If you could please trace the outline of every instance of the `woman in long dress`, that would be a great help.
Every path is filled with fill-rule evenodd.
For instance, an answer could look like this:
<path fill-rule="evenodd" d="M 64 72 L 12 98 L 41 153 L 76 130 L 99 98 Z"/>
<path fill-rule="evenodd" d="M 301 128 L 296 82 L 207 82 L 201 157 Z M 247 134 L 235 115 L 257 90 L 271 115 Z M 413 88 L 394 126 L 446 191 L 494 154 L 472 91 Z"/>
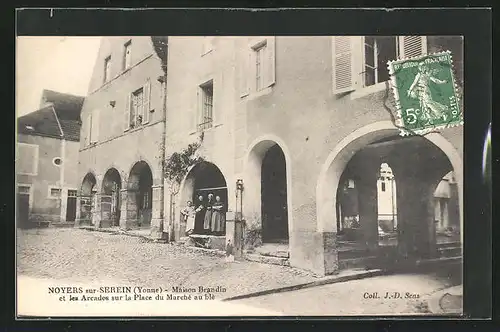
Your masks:
<path fill-rule="evenodd" d="M 211 192 L 208 196 L 208 200 L 206 204 L 206 210 L 204 219 L 203 228 L 205 232 L 209 232 L 211 228 L 212 214 L 212 206 L 214 202 L 213 201 L 213 195 Z"/>
<path fill-rule="evenodd" d="M 222 233 L 224 229 L 225 220 L 224 215 L 224 204 L 225 203 L 221 202 L 220 196 L 216 196 L 216 200 L 212 207 L 212 218 L 211 229 L 213 233 L 218 234 Z"/>
<path fill-rule="evenodd" d="M 199 234 L 202 229 L 203 222 L 205 214 L 205 209 L 204 200 L 203 196 L 199 195 L 198 198 L 197 206 L 195 211 L 196 213 L 195 220 L 194 233 Z"/>
<path fill-rule="evenodd" d="M 412 84 L 408 90 L 407 93 L 409 97 L 418 99 L 420 104 L 421 112 L 427 117 L 431 119 L 429 120 L 442 118 L 446 121 L 446 112 L 449 107 L 433 100 L 430 88 L 430 83 L 441 84 L 447 83 L 446 81 L 433 77 L 430 69 L 423 63 L 419 63 L 418 72 Z"/>
<path fill-rule="evenodd" d="M 196 211 L 191 201 L 187 201 L 187 207 L 181 212 L 186 226 L 186 229 L 185 234 L 188 235 L 192 234 L 194 231 L 195 223 Z"/>

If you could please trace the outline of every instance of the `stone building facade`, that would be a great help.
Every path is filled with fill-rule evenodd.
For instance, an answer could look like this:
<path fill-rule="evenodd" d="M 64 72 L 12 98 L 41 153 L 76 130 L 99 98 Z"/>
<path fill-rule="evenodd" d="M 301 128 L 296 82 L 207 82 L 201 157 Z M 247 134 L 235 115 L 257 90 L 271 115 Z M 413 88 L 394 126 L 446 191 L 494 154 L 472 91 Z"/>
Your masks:
<path fill-rule="evenodd" d="M 78 178 L 75 166 L 78 160 L 78 153 L 80 130 L 80 113 L 84 99 L 83 97 L 66 94 L 44 89 L 39 109 L 18 118 L 17 123 L 17 156 L 16 160 L 17 192 L 17 222 L 19 227 L 29 227 L 41 223 L 54 226 L 73 225 L 76 218 L 76 202 Z"/>
<path fill-rule="evenodd" d="M 82 125 L 78 167 L 79 185 L 77 224 L 98 227 L 120 227 L 124 229 L 142 229 L 156 237 L 162 237 L 163 203 L 163 179 L 162 164 L 165 139 L 165 63 L 156 47 L 154 37 L 103 37 L 101 43 L 86 99 L 82 111 Z"/>
<path fill-rule="evenodd" d="M 394 246 L 404 258 L 427 258 L 435 256 L 437 243 L 434 219 L 434 191 L 445 174 L 453 170 L 458 190 L 456 223 L 460 236 L 463 223 L 462 200 L 463 178 L 463 127 L 448 128 L 425 136 L 401 139 L 391 117 L 396 107 L 388 82 L 387 61 L 400 57 L 409 57 L 448 49 L 452 52 L 458 82 L 462 81 L 462 39 L 453 37 L 429 37 L 407 36 L 395 37 L 329 36 L 313 37 L 266 36 L 260 37 L 169 37 L 166 139 L 165 144 L 167 156 L 186 147 L 190 142 L 203 138 L 199 153 L 206 161 L 192 168 L 181 184 L 177 196 L 165 195 L 165 206 L 175 206 L 165 216 L 176 230 L 176 239 L 182 237 L 180 209 L 189 200 L 206 199 L 208 192 L 220 196 L 226 207 L 228 222 L 240 208 L 246 223 L 244 236 L 247 247 L 275 244 L 287 245 L 291 265 L 323 274 L 335 272 L 356 252 L 363 252 L 364 256 L 379 256 L 384 245 L 378 234 L 377 183 L 381 164 L 388 162 L 397 179 L 397 211 L 398 229 Z M 344 191 L 350 184 L 355 188 L 359 214 L 356 226 L 343 229 L 340 210 L 343 203 Z M 238 179 L 243 182 L 241 207 L 236 195 Z"/>

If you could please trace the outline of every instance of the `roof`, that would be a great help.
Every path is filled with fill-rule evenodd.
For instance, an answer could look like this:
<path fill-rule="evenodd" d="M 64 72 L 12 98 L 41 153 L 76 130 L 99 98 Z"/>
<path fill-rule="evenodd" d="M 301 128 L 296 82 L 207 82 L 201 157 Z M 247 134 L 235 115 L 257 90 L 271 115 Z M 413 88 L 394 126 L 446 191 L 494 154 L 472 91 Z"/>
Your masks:
<path fill-rule="evenodd" d="M 61 93 L 49 90 L 44 90 L 42 94 L 41 109 L 18 118 L 18 133 L 30 135 L 50 137 L 60 139 L 64 139 L 74 141 L 79 141 L 80 137 L 80 130 L 81 124 L 80 115 L 83 104 L 84 97 Z"/>

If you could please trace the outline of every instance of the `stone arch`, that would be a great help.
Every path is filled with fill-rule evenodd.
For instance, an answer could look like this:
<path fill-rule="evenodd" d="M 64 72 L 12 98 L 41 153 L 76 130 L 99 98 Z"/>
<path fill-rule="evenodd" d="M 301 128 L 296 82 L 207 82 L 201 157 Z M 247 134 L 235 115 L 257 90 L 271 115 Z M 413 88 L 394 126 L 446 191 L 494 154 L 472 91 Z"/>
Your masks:
<path fill-rule="evenodd" d="M 223 210 L 224 216 L 228 209 L 228 184 L 225 176 L 222 170 L 214 163 L 207 161 L 203 161 L 190 167 L 180 185 L 174 213 L 174 223 L 180 219 L 180 210 L 188 201 L 192 201 L 196 206 L 198 202 L 196 199 L 197 194 L 201 194 L 204 198 L 205 202 L 207 193 L 212 193 L 216 196 L 220 196 L 222 201 L 225 205 Z M 208 232 L 203 230 L 199 216 L 197 216 L 194 232 L 195 234 L 208 233 L 218 235 L 223 235 L 224 228 L 214 232 Z M 183 236 L 185 230 L 179 229 L 180 236 Z"/>
<path fill-rule="evenodd" d="M 121 199 L 122 177 L 119 171 L 114 167 L 110 167 L 104 174 L 101 187 L 101 227 L 112 226 L 118 226 L 121 212 Z"/>
<path fill-rule="evenodd" d="M 286 195 L 285 204 L 286 213 L 287 241 L 293 229 L 292 186 L 291 155 L 285 143 L 279 136 L 268 134 L 259 137 L 250 144 L 245 157 L 244 183 L 243 202 L 243 214 L 250 227 L 263 227 L 262 220 L 262 188 L 261 184 L 262 178 L 262 166 L 269 151 L 274 148 L 281 153 L 284 160 L 285 178 L 284 183 L 287 185 L 284 193 Z"/>
<path fill-rule="evenodd" d="M 141 160 L 134 163 L 129 173 L 126 186 L 127 192 L 127 222 L 131 222 L 136 226 L 149 228 L 151 224 L 152 214 L 152 198 L 153 176 L 153 172 L 149 164 L 145 160 Z"/>
<path fill-rule="evenodd" d="M 95 172 L 89 170 L 85 175 L 82 181 L 82 183 L 80 189 L 80 194 L 85 195 L 89 195 L 94 191 L 98 190 L 99 189 L 99 185 Z"/>
<path fill-rule="evenodd" d="M 317 182 L 316 192 L 317 216 L 318 220 L 317 229 L 320 232 L 336 232 L 336 224 L 332 218 L 335 214 L 335 206 L 337 197 L 337 190 L 340 178 L 347 164 L 354 155 L 362 148 L 371 143 L 397 134 L 399 130 L 394 125 L 391 121 L 381 121 L 367 125 L 356 130 L 342 139 L 328 156 L 320 171 Z M 423 137 L 429 141 L 441 150 L 447 157 L 455 173 L 459 191 L 460 228 L 460 233 L 463 241 L 463 206 L 462 201 L 463 179 L 463 165 L 461 156 L 452 144 L 441 135 L 437 133 L 430 133 Z"/>

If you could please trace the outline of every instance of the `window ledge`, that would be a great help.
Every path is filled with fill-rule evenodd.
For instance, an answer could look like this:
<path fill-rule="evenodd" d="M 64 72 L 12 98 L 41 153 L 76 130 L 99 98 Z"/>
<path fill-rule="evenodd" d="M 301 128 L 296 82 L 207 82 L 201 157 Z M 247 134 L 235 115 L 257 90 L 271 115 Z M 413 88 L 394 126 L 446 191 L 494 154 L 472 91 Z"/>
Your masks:
<path fill-rule="evenodd" d="M 252 100 L 271 93 L 274 85 L 272 85 L 270 86 L 258 91 L 254 91 L 249 94 L 245 96 L 241 97 L 241 99 Z"/>
<path fill-rule="evenodd" d="M 217 128 L 222 126 L 224 124 L 220 123 L 215 123 L 217 124 L 213 124 L 213 126 L 209 128 L 205 129 L 201 131 L 192 131 L 188 134 L 191 135 L 200 134 L 204 132 L 209 132 Z"/>
<path fill-rule="evenodd" d="M 373 85 L 361 88 L 353 91 L 350 95 L 351 100 L 359 99 L 360 98 L 379 92 L 384 91 L 386 88 L 387 81 L 383 82 L 380 82 Z"/>

